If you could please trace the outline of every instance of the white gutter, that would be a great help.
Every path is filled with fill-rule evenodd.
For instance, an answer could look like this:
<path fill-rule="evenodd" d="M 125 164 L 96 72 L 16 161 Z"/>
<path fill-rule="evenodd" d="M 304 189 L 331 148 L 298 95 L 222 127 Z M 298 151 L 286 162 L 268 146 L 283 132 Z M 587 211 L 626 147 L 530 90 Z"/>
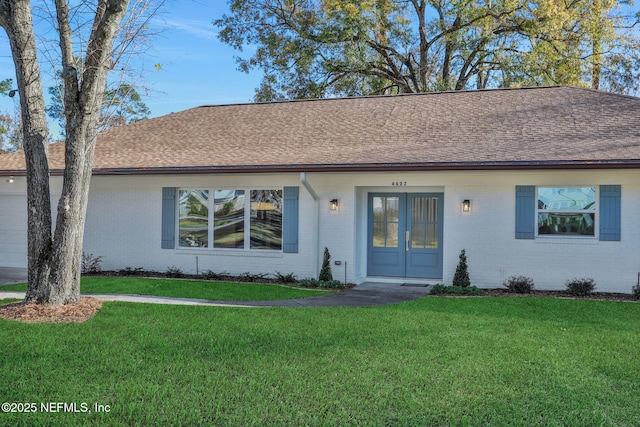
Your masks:
<path fill-rule="evenodd" d="M 307 191 L 313 199 L 316 207 L 315 224 L 315 230 L 316 234 L 315 239 L 316 243 L 314 249 L 314 253 L 313 255 L 315 260 L 314 265 L 314 278 L 318 277 L 320 269 L 319 251 L 320 239 L 320 233 L 319 224 L 320 210 L 319 197 L 309 182 L 308 183 L 306 172 L 300 172 L 300 180 L 303 185 Z"/>

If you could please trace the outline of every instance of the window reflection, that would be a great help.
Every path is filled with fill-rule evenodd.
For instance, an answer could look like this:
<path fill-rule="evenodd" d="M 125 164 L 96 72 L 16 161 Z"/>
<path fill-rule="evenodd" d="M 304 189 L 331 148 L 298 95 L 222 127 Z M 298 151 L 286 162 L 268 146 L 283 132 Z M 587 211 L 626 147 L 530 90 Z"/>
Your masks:
<path fill-rule="evenodd" d="M 214 248 L 244 248 L 244 211 L 245 199 L 244 190 L 216 190 L 214 193 Z"/>
<path fill-rule="evenodd" d="M 209 194 L 208 190 L 179 190 L 179 247 L 208 247 L 208 212 Z"/>
<path fill-rule="evenodd" d="M 282 246 L 282 190 L 253 190 L 250 192 L 251 204 L 250 237 L 250 249 L 265 249 L 280 250 Z"/>
<path fill-rule="evenodd" d="M 596 187 L 538 187 L 538 235 L 556 235 L 595 236 Z"/>

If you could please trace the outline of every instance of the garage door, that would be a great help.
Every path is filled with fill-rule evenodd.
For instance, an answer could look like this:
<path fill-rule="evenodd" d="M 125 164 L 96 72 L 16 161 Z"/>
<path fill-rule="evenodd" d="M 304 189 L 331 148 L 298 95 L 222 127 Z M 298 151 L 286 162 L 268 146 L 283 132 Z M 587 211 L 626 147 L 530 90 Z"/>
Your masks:
<path fill-rule="evenodd" d="M 0 266 L 5 267 L 10 267 L 27 268 L 27 225 L 26 202 L 26 196 L 12 195 L 0 195 Z"/>

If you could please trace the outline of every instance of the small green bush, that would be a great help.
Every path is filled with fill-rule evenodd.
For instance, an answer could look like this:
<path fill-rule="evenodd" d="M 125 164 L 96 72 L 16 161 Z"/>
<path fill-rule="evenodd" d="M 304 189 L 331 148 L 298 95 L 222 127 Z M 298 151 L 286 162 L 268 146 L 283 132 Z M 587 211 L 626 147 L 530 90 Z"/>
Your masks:
<path fill-rule="evenodd" d="M 95 256 L 92 254 L 87 254 L 83 252 L 82 254 L 81 269 L 81 274 L 93 274 L 98 273 L 102 271 L 101 264 L 103 257 L 99 256 Z"/>
<path fill-rule="evenodd" d="M 318 280 L 310 278 L 306 278 L 299 281 L 299 285 L 303 287 L 314 288 L 337 289 L 342 289 L 346 286 L 342 282 L 335 280 L 323 281 L 325 280 Z"/>
<path fill-rule="evenodd" d="M 227 272 L 225 271 L 219 273 L 215 272 L 212 270 L 206 270 L 201 273 L 201 274 L 204 279 L 211 280 L 228 280 L 233 277 Z"/>
<path fill-rule="evenodd" d="M 531 293 L 534 289 L 534 283 L 533 279 L 525 276 L 510 276 L 507 280 L 503 285 L 507 288 L 509 292 L 514 293 L 521 293 L 519 294 L 527 293 Z"/>
<path fill-rule="evenodd" d="M 248 272 L 243 272 L 245 273 L 241 273 L 238 277 L 238 280 L 242 282 L 255 283 L 265 282 L 267 279 L 269 275 L 268 273 L 261 273 L 255 274 Z"/>
<path fill-rule="evenodd" d="M 430 293 L 431 295 L 446 294 L 469 295 L 481 295 L 484 291 L 474 286 L 447 286 L 442 284 L 438 284 L 433 286 Z"/>
<path fill-rule="evenodd" d="M 594 280 L 590 278 L 576 278 L 569 280 L 565 283 L 567 292 L 577 296 L 583 296 L 591 294 L 596 289 L 596 285 Z"/>
<path fill-rule="evenodd" d="M 468 269 L 467 262 L 466 253 L 465 249 L 462 249 L 459 256 L 459 262 L 456 269 L 454 276 L 452 285 L 454 286 L 467 287 L 471 285 Z"/>
<path fill-rule="evenodd" d="M 123 269 L 118 270 L 119 274 L 123 275 L 124 276 L 139 276 L 147 274 L 147 272 L 144 268 L 140 267 L 126 267 Z"/>
<path fill-rule="evenodd" d="M 640 284 L 638 284 L 632 287 L 632 294 L 635 298 L 636 300 L 640 300 Z"/>
<path fill-rule="evenodd" d="M 325 247 L 323 261 L 321 269 L 319 276 L 319 280 L 322 281 L 328 282 L 333 280 L 330 262 L 331 258 L 328 248 Z"/>
<path fill-rule="evenodd" d="M 184 274 L 182 270 L 177 267 L 173 266 L 169 266 L 165 272 L 165 276 L 172 278 L 179 278 L 184 277 Z"/>
<path fill-rule="evenodd" d="M 288 284 L 294 284 L 298 282 L 297 276 L 293 273 L 285 274 L 281 274 L 280 272 L 276 272 L 274 276 L 276 281 L 279 283 Z"/>

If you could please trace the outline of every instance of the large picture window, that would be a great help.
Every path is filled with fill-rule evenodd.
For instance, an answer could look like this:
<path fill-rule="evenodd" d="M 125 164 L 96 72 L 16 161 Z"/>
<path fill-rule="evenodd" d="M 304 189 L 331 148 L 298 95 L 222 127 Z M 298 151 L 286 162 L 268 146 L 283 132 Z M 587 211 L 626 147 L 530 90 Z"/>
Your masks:
<path fill-rule="evenodd" d="M 179 248 L 240 249 L 282 250 L 283 230 L 282 222 L 283 212 L 283 189 L 254 190 L 224 189 L 182 189 L 178 191 L 179 231 Z"/>
<path fill-rule="evenodd" d="M 537 228 L 539 236 L 550 235 L 573 236 L 595 236 L 596 211 L 596 187 L 537 187 Z"/>

